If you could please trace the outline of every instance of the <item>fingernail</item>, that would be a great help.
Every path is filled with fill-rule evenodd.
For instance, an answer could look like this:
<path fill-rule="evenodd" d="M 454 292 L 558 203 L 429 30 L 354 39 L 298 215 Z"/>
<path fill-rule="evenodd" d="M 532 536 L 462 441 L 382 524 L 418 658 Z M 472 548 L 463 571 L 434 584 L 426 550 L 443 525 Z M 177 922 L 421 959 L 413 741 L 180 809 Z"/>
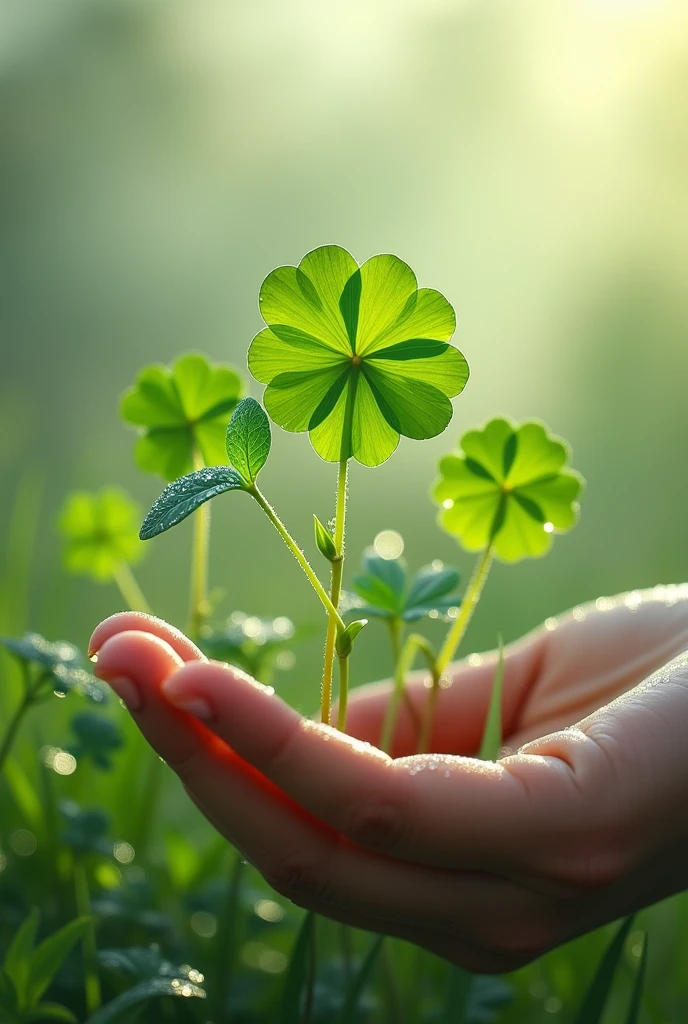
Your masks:
<path fill-rule="evenodd" d="M 173 692 L 172 694 L 167 694 L 169 701 L 177 708 L 186 712 L 203 721 L 211 721 L 215 716 L 214 712 L 208 701 L 200 697 L 188 697 L 181 695 L 178 699 Z"/>
<path fill-rule="evenodd" d="M 117 678 L 105 680 L 108 684 L 120 698 L 130 711 L 137 711 L 141 709 L 142 705 L 142 698 L 139 689 L 131 680 L 124 677 L 115 677 Z"/>

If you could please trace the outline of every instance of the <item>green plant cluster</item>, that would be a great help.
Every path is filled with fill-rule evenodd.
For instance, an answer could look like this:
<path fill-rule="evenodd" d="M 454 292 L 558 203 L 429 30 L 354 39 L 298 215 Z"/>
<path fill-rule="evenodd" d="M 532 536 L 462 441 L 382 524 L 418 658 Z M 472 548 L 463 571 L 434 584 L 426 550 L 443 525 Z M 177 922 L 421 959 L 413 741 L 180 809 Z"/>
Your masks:
<path fill-rule="evenodd" d="M 569 448 L 538 422 L 513 423 L 502 417 L 463 435 L 456 450 L 442 458 L 432 491 L 440 526 L 477 557 L 473 574 L 464 586 L 457 570 L 438 561 L 411 573 L 403 559 L 371 547 L 344 590 L 345 540 L 351 461 L 375 468 L 392 455 L 403 437 L 422 441 L 443 432 L 452 418 L 452 402 L 468 381 L 468 363 L 451 341 L 456 322 L 451 304 L 434 289 L 420 288 L 410 267 L 393 255 L 376 256 L 360 265 L 340 246 L 324 246 L 267 276 L 259 295 L 265 327 L 250 344 L 248 363 L 253 376 L 266 386 L 262 404 L 246 394 L 241 373 L 191 352 L 169 366 L 146 367 L 121 401 L 121 417 L 139 431 L 134 454 L 140 468 L 168 482 L 140 526 L 136 503 L 114 488 L 67 496 L 60 519 L 66 571 L 117 586 L 124 608 L 150 610 L 133 570 L 148 540 L 193 517 L 188 631 L 210 656 L 239 666 L 264 681 L 294 662 L 293 648 L 304 632 L 283 615 L 273 619 L 219 608 L 223 598 L 209 589 L 210 500 L 237 492 L 250 499 L 277 531 L 322 606 L 325 649 L 321 689 L 321 719 L 346 729 L 349 665 L 360 631 L 373 619 L 388 634 L 395 687 L 379 744 L 389 750 L 409 671 L 419 658 L 428 672 L 427 702 L 416 722 L 418 751 L 427 750 L 442 676 L 459 649 L 495 558 L 507 562 L 541 555 L 576 522 L 582 479 L 568 467 Z M 0 1021 L 14 1024 L 36 1021 L 310 1024 L 392 1021 L 402 1024 L 539 1024 L 557 1013 L 563 1022 L 593 1024 L 612 1005 L 624 1024 L 639 1022 L 647 943 L 630 919 L 610 938 L 596 934 L 505 980 L 477 977 L 385 936 L 369 936 L 302 912 L 279 897 L 218 835 L 195 843 L 165 810 L 166 768 L 140 739 L 117 702 L 109 702 L 76 647 L 32 634 L 2 638 L 4 670 L 13 704 L 0 744 Z M 314 546 L 329 577 L 316 570 L 257 482 L 273 447 L 270 420 L 288 431 L 307 432 L 316 454 L 337 465 L 332 520 L 327 526 L 313 516 Z M 496 760 L 501 743 L 500 708 L 503 662 L 500 658 L 479 756 Z M 44 720 L 39 741 L 26 725 L 32 706 L 62 697 L 73 710 Z M 437 650 L 418 627 L 427 618 L 447 627 Z"/>

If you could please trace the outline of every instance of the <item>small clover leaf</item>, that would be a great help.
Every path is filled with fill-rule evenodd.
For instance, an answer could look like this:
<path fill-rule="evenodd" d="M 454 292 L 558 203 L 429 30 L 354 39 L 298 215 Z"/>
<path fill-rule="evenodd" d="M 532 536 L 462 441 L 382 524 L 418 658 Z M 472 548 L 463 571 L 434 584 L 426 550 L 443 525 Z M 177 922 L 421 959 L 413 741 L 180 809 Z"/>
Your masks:
<path fill-rule="evenodd" d="M 366 466 L 379 466 L 395 451 L 401 435 L 417 439 L 431 438 L 445 430 L 452 416 L 451 398 L 462 392 L 470 373 L 464 356 L 449 343 L 455 328 L 455 314 L 450 304 L 438 291 L 419 287 L 412 269 L 394 255 L 376 255 L 359 266 L 350 254 L 339 246 L 327 245 L 309 252 L 297 267 L 287 265 L 272 272 L 263 283 L 260 294 L 260 311 L 268 327 L 256 336 L 249 351 L 249 370 L 258 381 L 267 385 L 264 400 L 266 410 L 275 423 L 292 432 L 308 431 L 315 451 L 328 462 L 352 457 Z"/>
<path fill-rule="evenodd" d="M 76 738 L 76 742 L 68 747 L 69 752 L 78 759 L 89 758 L 96 767 L 104 771 L 112 770 L 112 754 L 124 746 L 121 731 L 113 721 L 101 714 L 85 712 L 72 716 L 70 727 Z"/>
<path fill-rule="evenodd" d="M 480 551 L 490 545 L 497 556 L 507 562 L 543 555 L 549 550 L 554 532 L 566 532 L 576 524 L 578 513 L 577 499 L 583 486 L 583 477 L 566 467 L 570 451 L 563 441 L 552 436 L 543 424 L 529 420 L 517 426 L 504 419 L 494 419 L 482 430 L 469 431 L 461 438 L 461 451 L 445 456 L 439 463 L 441 478 L 434 484 L 433 497 L 440 507 L 439 522 L 446 531 L 455 536 L 467 551 Z"/>
<path fill-rule="evenodd" d="M 58 694 L 65 694 L 70 691 L 74 691 L 98 703 L 106 703 L 107 695 L 104 685 L 83 668 L 83 659 L 79 650 L 73 645 L 64 641 L 50 642 L 38 633 L 29 632 L 20 638 L 0 636 L 0 644 L 23 665 L 31 675 L 35 689 L 42 679 Z"/>
<path fill-rule="evenodd" d="M 399 619 L 405 622 L 413 622 L 427 615 L 445 615 L 460 604 L 461 599 L 456 593 L 460 578 L 458 571 L 439 562 L 423 568 L 409 581 L 406 564 L 403 559 L 384 559 L 371 551 L 364 555 L 362 567 L 364 573 L 354 578 L 353 585 L 355 594 L 345 596 L 345 611 L 391 620 Z"/>
<path fill-rule="evenodd" d="M 237 490 L 246 490 L 246 485 L 239 473 L 227 466 L 217 466 L 196 471 L 168 485 L 146 515 L 139 534 L 141 540 L 148 540 L 168 530 L 181 522 L 207 501 L 226 491 Z"/>
<path fill-rule="evenodd" d="M 65 538 L 64 561 L 66 569 L 76 575 L 86 575 L 100 582 L 106 582 L 113 579 L 122 563 L 134 564 L 140 560 L 145 550 L 139 539 L 137 524 L 140 518 L 139 508 L 125 493 L 115 488 L 107 487 L 96 493 L 76 492 L 67 497 L 59 519 L 59 529 Z"/>
<path fill-rule="evenodd" d="M 229 366 L 210 363 L 204 356 L 196 352 L 180 356 L 171 367 L 154 365 L 144 368 L 138 376 L 135 384 L 121 398 L 120 412 L 124 421 L 139 428 L 140 435 L 135 452 L 137 464 L 145 471 L 159 474 L 169 482 L 197 468 L 194 458 L 195 451 L 207 465 L 220 465 L 225 459 L 225 434 L 228 418 L 242 396 L 244 384 L 237 371 Z"/>
<path fill-rule="evenodd" d="M 230 463 L 248 483 L 253 484 L 267 460 L 271 445 L 271 432 L 268 418 L 262 407 L 255 399 L 248 397 L 240 402 L 233 413 L 226 432 L 226 452 Z"/>

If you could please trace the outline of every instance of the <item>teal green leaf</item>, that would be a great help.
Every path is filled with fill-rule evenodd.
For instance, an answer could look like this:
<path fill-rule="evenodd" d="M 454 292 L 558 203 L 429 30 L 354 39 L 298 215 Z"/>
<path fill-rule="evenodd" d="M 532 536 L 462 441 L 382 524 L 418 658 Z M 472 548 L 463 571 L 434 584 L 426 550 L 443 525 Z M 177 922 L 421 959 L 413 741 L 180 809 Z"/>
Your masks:
<path fill-rule="evenodd" d="M 294 944 L 286 974 L 280 1001 L 279 1024 L 301 1024 L 301 1006 L 308 974 L 309 959 L 311 944 L 314 940 L 314 928 L 315 922 L 313 912 L 308 912 L 304 918 Z"/>
<path fill-rule="evenodd" d="M 11 980 L 16 991 L 19 1006 L 24 1008 L 28 1007 L 28 989 L 30 974 L 31 955 L 33 951 L 40 922 L 40 911 L 34 907 L 15 933 L 7 952 L 3 966 L 6 973 Z"/>
<path fill-rule="evenodd" d="M 47 938 L 37 946 L 30 959 L 27 993 L 29 1005 L 36 1003 L 47 989 L 73 947 L 91 925 L 90 918 L 82 917 L 71 922 Z"/>
<path fill-rule="evenodd" d="M 337 557 L 337 552 L 333 537 L 329 530 L 321 523 L 317 516 L 314 515 L 314 530 L 316 546 L 321 553 L 328 561 L 333 562 Z"/>
<path fill-rule="evenodd" d="M 491 544 L 495 555 L 507 562 L 543 555 L 550 549 L 554 534 L 567 532 L 575 525 L 578 515 L 577 501 L 584 483 L 581 476 L 567 467 L 569 449 L 562 440 L 551 435 L 544 424 L 530 421 L 517 425 L 503 419 L 494 419 L 481 430 L 470 431 L 462 437 L 460 450 L 441 459 L 439 465 L 440 477 L 433 486 L 433 498 L 440 507 L 439 522 L 445 531 L 456 537 L 467 551 L 481 551 Z"/>
<path fill-rule="evenodd" d="M 612 988 L 615 974 L 622 957 L 625 943 L 634 921 L 634 916 L 630 916 L 624 920 L 609 945 L 600 963 L 584 998 L 583 1003 L 575 1019 L 576 1024 L 601 1024 Z"/>
<path fill-rule="evenodd" d="M 363 628 L 367 625 L 367 619 L 357 619 L 350 623 L 338 636 L 336 640 L 336 648 L 337 654 L 341 657 L 348 657 L 352 650 L 354 641 Z"/>
<path fill-rule="evenodd" d="M 47 686 L 62 694 L 72 691 L 87 697 L 97 703 L 107 703 L 107 694 L 105 686 L 82 667 L 83 661 L 81 653 L 74 645 L 63 641 L 51 642 L 39 634 L 30 632 L 19 638 L 0 636 L 0 645 L 27 667 L 36 676 L 43 678 Z"/>
<path fill-rule="evenodd" d="M 212 364 L 201 354 L 190 353 L 180 356 L 171 367 L 156 365 L 148 366 L 141 371 L 134 385 L 121 397 L 120 412 L 124 421 L 138 428 L 140 434 L 135 453 L 137 464 L 145 471 L 155 473 L 170 481 L 178 478 L 203 464 L 210 466 L 222 464 L 225 459 L 225 434 L 230 415 L 243 395 L 244 385 L 239 373 L 232 367 L 220 364 Z"/>
<path fill-rule="evenodd" d="M 504 659 L 505 655 L 503 642 L 500 635 L 498 642 L 498 659 L 495 671 L 490 701 L 478 757 L 483 760 L 494 761 L 498 760 L 502 742 L 502 715 L 501 711 L 504 673 Z"/>
<path fill-rule="evenodd" d="M 233 413 L 226 432 L 226 453 L 231 464 L 247 482 L 253 483 L 267 460 L 271 445 L 271 431 L 268 417 L 260 405 L 255 399 L 248 397 L 239 403 Z"/>
<path fill-rule="evenodd" d="M 385 936 L 379 935 L 373 938 L 365 957 L 361 965 L 349 986 L 342 1009 L 336 1019 L 336 1024 L 357 1024 L 360 1018 L 359 1013 L 359 1002 L 362 994 L 368 982 L 376 961 L 380 953 Z"/>
<path fill-rule="evenodd" d="M 249 370 L 258 381 L 267 385 L 264 400 L 267 413 L 279 425 L 292 432 L 308 431 L 315 451 L 328 462 L 352 457 L 366 466 L 378 466 L 395 451 L 401 435 L 417 439 L 431 438 L 445 429 L 453 414 L 450 400 L 462 391 L 470 375 L 464 356 L 449 343 L 456 326 L 453 308 L 437 290 L 419 289 L 413 270 L 394 255 L 374 256 L 359 267 L 353 257 L 341 247 L 329 245 L 310 251 L 297 267 L 287 266 L 273 271 L 263 283 L 260 294 L 260 311 L 268 328 L 256 335 L 249 352 Z"/>
<path fill-rule="evenodd" d="M 361 574 L 353 579 L 354 594 L 345 594 L 343 610 L 346 614 L 353 612 L 358 616 L 375 617 L 389 620 L 400 619 L 405 622 L 414 622 L 427 615 L 448 614 L 460 605 L 461 599 L 456 592 L 460 579 L 458 571 L 439 562 L 421 569 L 409 582 L 407 566 L 403 559 L 385 559 L 373 553 L 373 549 L 369 549 L 364 555 Z"/>
<path fill-rule="evenodd" d="M 93 765 L 103 771 L 109 771 L 113 768 L 112 755 L 123 747 L 124 742 L 120 728 L 113 720 L 99 713 L 81 712 L 72 717 L 70 724 L 71 730 L 76 738 L 76 742 L 70 744 L 68 749 L 78 760 L 89 759 Z"/>
<path fill-rule="evenodd" d="M 119 1021 L 128 1020 L 130 1011 L 135 1007 L 156 998 L 167 996 L 182 998 L 205 998 L 206 994 L 204 989 L 188 980 L 176 978 L 154 978 L 143 982 L 124 992 L 86 1019 L 86 1024 L 114 1024 Z"/>
<path fill-rule="evenodd" d="M 245 483 L 237 471 L 227 466 L 217 466 L 196 471 L 168 485 L 153 505 L 145 518 L 140 531 L 141 540 L 148 540 L 166 531 L 181 522 L 207 501 L 224 492 L 234 490 L 245 490 Z"/>
<path fill-rule="evenodd" d="M 648 936 L 645 931 L 642 935 L 642 950 L 639 964 L 635 976 L 632 995 L 628 1013 L 626 1020 L 626 1024 L 639 1024 L 647 967 L 648 943 Z"/>
<path fill-rule="evenodd" d="M 134 564 L 140 560 L 145 550 L 139 539 L 137 524 L 140 519 L 140 508 L 122 491 L 113 487 L 106 487 L 95 493 L 83 492 L 74 492 L 67 497 L 59 519 L 59 528 L 65 540 L 64 551 L 64 563 L 67 570 L 76 575 L 86 575 L 101 583 L 113 579 L 122 563 Z"/>

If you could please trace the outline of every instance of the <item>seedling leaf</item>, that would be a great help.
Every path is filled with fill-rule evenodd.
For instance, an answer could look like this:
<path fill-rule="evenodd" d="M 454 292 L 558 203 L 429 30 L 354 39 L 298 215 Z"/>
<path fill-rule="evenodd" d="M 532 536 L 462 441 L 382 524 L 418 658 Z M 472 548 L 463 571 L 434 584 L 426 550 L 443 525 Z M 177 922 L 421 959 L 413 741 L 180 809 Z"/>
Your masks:
<path fill-rule="evenodd" d="M 16 991 L 19 1007 L 28 1007 L 28 988 L 30 973 L 30 962 L 40 922 L 40 911 L 34 907 L 17 930 L 11 942 L 4 961 L 4 970 L 12 982 Z"/>
<path fill-rule="evenodd" d="M 268 417 L 256 399 L 249 397 L 239 403 L 233 413 L 226 432 L 226 452 L 230 463 L 248 483 L 253 483 L 267 460 L 271 445 L 271 431 Z"/>
<path fill-rule="evenodd" d="M 359 619 L 350 623 L 344 631 L 337 637 L 336 644 L 336 648 L 337 654 L 341 657 L 349 657 L 355 640 L 359 633 L 367 624 L 367 619 Z"/>
<path fill-rule="evenodd" d="M 90 926 L 90 918 L 82 917 L 72 921 L 40 943 L 31 956 L 29 963 L 29 979 L 27 989 L 28 1004 L 32 1005 L 38 1001 L 47 989 L 74 945 Z"/>
<path fill-rule="evenodd" d="M 332 562 L 336 560 L 337 556 L 337 552 L 333 537 L 329 530 L 321 523 L 317 516 L 314 515 L 314 532 L 316 545 L 321 553 L 328 561 Z"/>
<path fill-rule="evenodd" d="M 626 1020 L 626 1024 L 639 1024 L 641 1008 L 647 965 L 648 943 L 648 937 L 647 933 L 643 933 L 642 938 L 642 950 L 639 964 L 635 976 L 632 995 L 628 1015 Z"/>
<path fill-rule="evenodd" d="M 196 471 L 168 485 L 153 505 L 145 518 L 140 531 L 140 540 L 149 540 L 175 526 L 186 518 L 207 501 L 226 491 L 237 490 L 245 490 L 245 484 L 237 471 L 228 466 L 208 468 Z"/>

